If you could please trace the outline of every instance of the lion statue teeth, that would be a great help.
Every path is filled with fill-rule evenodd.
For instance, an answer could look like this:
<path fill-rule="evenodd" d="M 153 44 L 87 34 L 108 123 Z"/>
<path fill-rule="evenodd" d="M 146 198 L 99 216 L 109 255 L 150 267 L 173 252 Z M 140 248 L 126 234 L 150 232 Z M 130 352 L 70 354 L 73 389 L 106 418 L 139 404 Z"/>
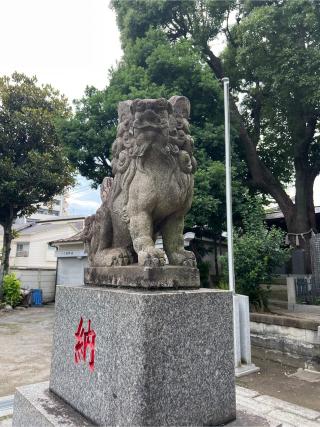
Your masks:
<path fill-rule="evenodd" d="M 119 122 L 116 139 L 112 147 L 112 170 L 114 178 L 106 177 L 101 186 L 101 195 L 102 203 L 96 214 L 86 219 L 84 233 L 90 267 L 124 266 L 135 263 L 151 267 L 163 266 L 167 257 L 169 264 L 196 267 L 194 252 L 184 250 L 183 230 L 185 213 L 191 208 L 194 181 L 193 176 L 197 163 L 193 155 L 193 141 L 189 133 L 190 102 L 185 96 L 174 96 L 168 100 L 164 99 L 141 99 L 120 102 L 118 109 Z M 155 247 L 155 241 L 158 234 L 162 235 L 164 251 Z"/>

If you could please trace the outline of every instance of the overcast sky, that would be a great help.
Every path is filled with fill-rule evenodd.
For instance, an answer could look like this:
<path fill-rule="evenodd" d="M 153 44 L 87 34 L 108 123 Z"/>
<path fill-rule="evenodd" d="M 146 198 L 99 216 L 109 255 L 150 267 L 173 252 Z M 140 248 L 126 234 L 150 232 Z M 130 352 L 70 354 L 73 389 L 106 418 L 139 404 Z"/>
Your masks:
<path fill-rule="evenodd" d="M 107 85 L 107 72 L 110 67 L 116 64 L 121 57 L 121 50 L 119 36 L 114 12 L 110 9 L 108 0 L 0 0 L 1 23 L 0 28 L 0 75 L 10 74 L 14 71 L 22 72 L 28 75 L 36 75 L 41 83 L 49 83 L 68 97 L 70 101 L 81 97 L 87 84 L 101 89 Z M 86 214 L 94 213 L 99 204 L 98 192 L 90 189 L 90 183 L 83 178 L 79 179 L 78 186 L 70 192 L 69 203 L 69 214 Z M 318 176 L 315 194 L 315 204 L 320 206 L 320 180 Z"/>
<path fill-rule="evenodd" d="M 108 69 L 117 63 L 122 54 L 117 26 L 114 12 L 110 9 L 108 0 L 0 0 L 1 23 L 0 28 L 0 50 L 1 54 L 0 69 L 0 75 L 9 74 L 15 71 L 23 72 L 28 75 L 36 75 L 40 83 L 49 83 L 69 98 L 70 102 L 74 99 L 81 98 L 87 85 L 92 85 L 100 89 L 104 88 L 107 83 Z M 84 179 L 79 179 L 78 185 L 70 192 L 69 203 L 69 214 L 89 214 L 94 213 L 99 204 L 99 194 L 90 188 L 90 183 Z"/>

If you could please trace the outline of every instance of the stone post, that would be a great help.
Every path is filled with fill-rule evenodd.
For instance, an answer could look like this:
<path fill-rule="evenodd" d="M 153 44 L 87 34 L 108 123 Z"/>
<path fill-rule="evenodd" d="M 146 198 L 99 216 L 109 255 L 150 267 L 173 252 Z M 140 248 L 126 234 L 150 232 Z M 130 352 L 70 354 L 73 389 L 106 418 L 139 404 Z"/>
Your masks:
<path fill-rule="evenodd" d="M 295 278 L 292 276 L 287 276 L 286 279 L 287 286 L 288 304 L 288 311 L 294 311 L 295 309 L 296 301 L 296 297 Z"/>

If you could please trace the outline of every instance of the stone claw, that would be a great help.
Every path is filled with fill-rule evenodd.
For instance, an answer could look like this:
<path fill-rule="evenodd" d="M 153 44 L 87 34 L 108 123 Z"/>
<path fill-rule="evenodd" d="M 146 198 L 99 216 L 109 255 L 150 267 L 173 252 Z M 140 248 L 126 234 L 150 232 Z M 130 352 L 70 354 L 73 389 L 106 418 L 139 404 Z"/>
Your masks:
<path fill-rule="evenodd" d="M 109 249 L 100 253 L 98 252 L 95 258 L 95 266 L 107 267 L 114 266 L 124 266 L 132 263 L 133 259 L 132 255 L 128 250 L 121 248 L 115 248 L 113 249 Z"/>
<path fill-rule="evenodd" d="M 169 258 L 170 262 L 174 265 L 181 265 L 189 267 L 195 268 L 197 265 L 194 253 L 190 251 L 185 250 L 181 250 L 171 254 Z"/>
<path fill-rule="evenodd" d="M 138 256 L 139 264 L 142 265 L 149 267 L 160 267 L 164 265 L 165 263 L 165 255 L 163 251 L 159 249 L 153 248 L 148 248 L 147 250 L 139 252 Z"/>

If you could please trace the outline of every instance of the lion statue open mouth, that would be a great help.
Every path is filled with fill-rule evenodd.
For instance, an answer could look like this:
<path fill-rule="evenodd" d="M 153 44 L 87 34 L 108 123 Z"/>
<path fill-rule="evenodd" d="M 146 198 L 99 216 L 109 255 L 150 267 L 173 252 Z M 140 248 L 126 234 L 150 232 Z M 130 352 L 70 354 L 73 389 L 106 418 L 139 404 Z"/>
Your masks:
<path fill-rule="evenodd" d="M 190 251 L 185 251 L 183 243 L 184 216 L 191 206 L 193 193 L 193 176 L 196 166 L 196 162 L 193 156 L 193 141 L 189 133 L 190 101 L 184 96 L 174 96 L 168 100 L 164 99 L 148 99 L 120 102 L 118 109 L 119 121 L 116 139 L 112 147 L 112 167 L 114 178 L 105 178 L 101 186 L 102 204 L 94 215 L 86 219 L 84 234 L 88 252 L 90 266 L 95 267 L 121 266 L 136 263 L 146 266 L 157 267 L 164 265 L 166 253 L 169 264 L 196 267 L 195 255 Z M 164 251 L 155 247 L 155 241 L 158 234 L 162 235 Z"/>

